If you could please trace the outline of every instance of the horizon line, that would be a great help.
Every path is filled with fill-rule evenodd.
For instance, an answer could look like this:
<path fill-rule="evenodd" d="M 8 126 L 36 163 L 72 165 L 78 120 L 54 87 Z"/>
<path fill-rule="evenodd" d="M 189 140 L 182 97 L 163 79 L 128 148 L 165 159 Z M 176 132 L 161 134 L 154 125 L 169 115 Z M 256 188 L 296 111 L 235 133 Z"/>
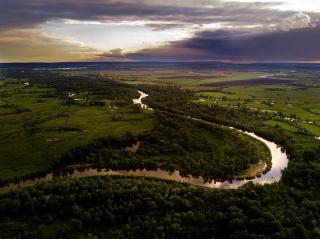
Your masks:
<path fill-rule="evenodd" d="M 320 64 L 320 62 L 316 61 L 266 61 L 238 62 L 234 61 L 212 60 L 196 60 L 194 61 L 68 61 L 44 62 L 37 61 L 33 62 L 0 62 L 0 64 L 55 64 L 86 63 L 138 63 L 215 63 L 234 64 L 244 65 L 257 64 L 313 64 L 317 65 Z"/>

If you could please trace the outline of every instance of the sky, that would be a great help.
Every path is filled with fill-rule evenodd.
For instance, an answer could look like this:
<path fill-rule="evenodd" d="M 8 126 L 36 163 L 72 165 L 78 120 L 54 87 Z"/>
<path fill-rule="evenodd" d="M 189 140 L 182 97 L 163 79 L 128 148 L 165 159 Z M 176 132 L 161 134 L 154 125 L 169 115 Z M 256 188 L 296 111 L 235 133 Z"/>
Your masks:
<path fill-rule="evenodd" d="M 244 63 L 251 62 L 320 62 L 320 0 L 165 0 L 24 0 L 0 0 L 0 62 L 54 62 L 77 61 L 220 61 Z"/>

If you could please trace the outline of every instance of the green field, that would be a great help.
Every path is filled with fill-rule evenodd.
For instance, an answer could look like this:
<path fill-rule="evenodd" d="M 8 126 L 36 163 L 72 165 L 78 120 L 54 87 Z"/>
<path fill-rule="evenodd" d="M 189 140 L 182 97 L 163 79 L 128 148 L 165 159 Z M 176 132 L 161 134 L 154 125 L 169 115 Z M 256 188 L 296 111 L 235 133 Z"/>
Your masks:
<path fill-rule="evenodd" d="M 298 131 L 299 130 L 295 127 L 283 122 L 275 120 L 267 120 L 269 121 L 265 121 L 264 124 L 269 126 L 276 127 L 280 127 L 285 130 L 287 130 L 291 132 L 295 132 L 294 133 Z"/>
<path fill-rule="evenodd" d="M 206 71 L 192 72 L 194 71 L 187 72 L 175 70 L 161 69 L 163 70 L 146 71 L 142 71 L 116 72 L 120 75 L 114 76 L 119 80 L 126 83 L 131 84 L 143 84 L 178 85 L 184 88 L 193 89 L 200 86 L 200 85 L 212 83 L 234 81 L 250 80 L 259 78 L 263 73 L 255 72 L 246 72 L 224 71 Z"/>
<path fill-rule="evenodd" d="M 182 82 L 182 85 L 185 86 L 190 86 L 188 85 L 196 86 L 213 83 L 222 82 L 236 81 L 249 80 L 256 79 L 262 74 L 256 73 L 242 73 L 238 72 L 240 73 L 235 73 L 232 75 L 223 77 L 219 77 L 210 79 L 200 80 L 193 81 L 190 83 L 186 82 Z"/>
<path fill-rule="evenodd" d="M 315 80 L 312 72 L 290 73 L 292 72 L 279 73 L 270 72 L 274 78 L 279 79 L 290 80 L 291 83 L 276 84 L 250 85 L 215 87 L 204 86 L 202 85 L 213 83 L 239 81 L 256 79 L 263 75 L 268 75 L 268 72 L 224 70 L 195 70 L 186 71 L 163 69 L 155 69 L 154 71 L 146 70 L 133 70 L 121 72 L 127 76 L 123 78 L 126 83 L 140 85 L 147 84 L 176 85 L 188 90 L 194 91 L 196 97 L 192 98 L 192 102 L 205 105 L 218 105 L 230 108 L 244 108 L 254 110 L 259 110 L 267 113 L 274 114 L 277 125 L 284 129 L 292 132 L 296 132 L 305 130 L 311 134 L 318 136 L 320 127 L 320 93 L 319 82 Z M 269 121 L 265 124 L 271 126 L 276 126 L 274 121 Z M 130 74 L 135 76 L 130 78 Z"/>
<path fill-rule="evenodd" d="M 297 123 L 311 133 L 317 135 L 319 134 L 318 127 L 313 124 L 320 125 L 320 115 L 317 111 L 320 106 L 320 88 L 310 88 L 302 89 L 298 87 L 283 85 L 276 86 L 272 85 L 262 85 L 260 86 L 252 86 L 230 87 L 215 89 L 217 91 L 206 91 L 197 93 L 198 97 L 194 102 L 210 105 L 215 104 L 221 105 L 227 107 L 245 107 L 254 110 L 258 110 L 274 113 L 280 113 L 282 120 L 294 118 Z M 283 127 L 292 131 L 294 128 Z M 284 122 L 283 124 L 279 126 L 284 126 Z"/>
<path fill-rule="evenodd" d="M 118 107 L 114 106 L 113 102 L 109 100 L 104 100 L 105 106 L 86 106 L 73 104 L 69 105 L 64 104 L 63 100 L 56 97 L 48 97 L 45 95 L 56 94 L 55 89 L 32 86 L 26 86 L 23 82 L 11 84 L 9 80 L 6 85 L 2 85 L 0 92 L 5 96 L 0 99 L 7 105 L 0 108 L 0 122 L 1 126 L 0 137 L 0 179 L 24 175 L 41 170 L 46 170 L 56 159 L 76 146 L 87 144 L 97 138 L 112 136 L 121 136 L 127 132 L 131 132 L 137 134 L 150 129 L 155 125 L 154 119 L 148 114 L 137 111 L 136 107 L 130 105 Z M 77 95 L 73 98 L 81 98 L 81 95 Z M 118 120 L 113 119 L 116 117 L 121 118 Z"/>
<path fill-rule="evenodd" d="M 260 110 L 267 113 L 274 114 L 277 124 L 273 120 L 264 123 L 269 126 L 277 125 L 286 130 L 291 132 L 306 131 L 313 135 L 319 136 L 320 132 L 320 90 L 318 81 L 313 80 L 314 76 L 312 72 L 290 73 L 292 72 L 280 73 L 270 72 L 277 79 L 290 80 L 291 84 L 282 84 L 247 85 L 235 86 L 215 87 L 203 86 L 204 84 L 249 80 L 258 78 L 263 75 L 268 75 L 268 72 L 244 71 L 238 71 L 228 70 L 224 71 L 218 70 L 204 70 L 186 71 L 163 69 L 155 69 L 154 71 L 146 70 L 133 70 L 121 72 L 127 76 L 119 79 L 126 79 L 125 83 L 141 85 L 146 84 L 177 85 L 185 89 L 191 90 L 195 92 L 195 96 L 192 102 L 207 105 L 218 105 L 230 108 L 244 108 L 254 110 Z M 130 74 L 135 76 L 130 78 Z"/>
<path fill-rule="evenodd" d="M 320 136 L 320 127 L 305 123 L 301 123 L 299 124 L 309 132 L 312 134 L 317 135 L 315 136 Z"/>

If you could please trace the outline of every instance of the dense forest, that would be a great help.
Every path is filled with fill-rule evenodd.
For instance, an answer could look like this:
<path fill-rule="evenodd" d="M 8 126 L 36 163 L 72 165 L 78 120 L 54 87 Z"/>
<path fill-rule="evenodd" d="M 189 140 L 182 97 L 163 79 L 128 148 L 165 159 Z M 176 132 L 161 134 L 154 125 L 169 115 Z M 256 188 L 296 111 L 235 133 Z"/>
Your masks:
<path fill-rule="evenodd" d="M 261 160 L 266 160 L 270 164 L 270 156 L 267 148 L 262 144 L 252 139 L 233 130 L 230 130 L 217 125 L 211 125 L 185 118 L 175 116 L 171 114 L 159 113 L 156 115 L 158 124 L 152 131 L 147 131 L 140 135 L 136 136 L 128 134 L 123 138 L 110 138 L 100 139 L 88 145 L 79 147 L 72 150 L 61 158 L 55 167 L 62 168 L 69 165 L 80 163 L 93 163 L 101 168 L 120 169 L 155 169 L 160 168 L 166 170 L 173 170 L 178 169 L 184 175 L 203 176 L 207 181 L 216 180 L 227 180 L 233 178 L 251 165 Z M 139 147 L 135 153 L 130 152 L 126 147 L 139 143 Z"/>
<path fill-rule="evenodd" d="M 65 180 L 42 184 L 34 188 L 26 188 L 11 192 L 5 195 L 0 195 L 1 238 L 150 238 L 254 238 L 280 238 L 320 238 L 319 222 L 320 214 L 319 194 L 306 189 L 297 189 L 281 184 L 261 186 L 248 185 L 238 190 L 210 190 L 182 184 L 151 179 L 115 177 L 98 177 L 92 178 Z"/>
<path fill-rule="evenodd" d="M 228 109 L 218 106 L 199 105 L 191 102 L 195 97 L 193 92 L 175 87 L 168 87 L 145 85 L 138 87 L 151 95 L 145 101 L 156 111 L 155 116 L 159 123 L 155 130 L 137 135 L 128 134 L 121 138 L 103 138 L 81 147 L 75 148 L 61 158 L 53 167 L 63 167 L 81 162 L 92 163 L 105 167 L 123 168 L 160 167 L 168 169 L 178 168 L 188 173 L 213 176 L 217 178 L 228 176 L 240 171 L 250 163 L 256 162 L 257 148 L 251 144 L 247 144 L 248 140 L 228 131 L 223 131 L 225 140 L 231 140 L 222 153 L 213 138 L 222 136 L 221 128 L 199 122 L 191 121 L 191 117 L 248 130 L 282 145 L 290 156 L 289 166 L 283 173 L 281 182 L 263 186 L 248 184 L 237 190 L 211 190 L 179 183 L 143 178 L 111 177 L 100 177 L 77 179 L 60 179 L 33 187 L 20 189 L 0 195 L 0 230 L 2 238 L 202 238 L 250 238 L 254 239 L 275 238 L 320 238 L 320 146 L 310 137 L 300 132 L 294 133 L 264 125 L 260 121 L 272 118 L 270 114 L 246 109 Z M 119 90 L 124 91 L 122 100 L 129 102 L 131 96 L 137 96 L 134 87 L 119 83 Z M 124 149 L 140 141 L 140 148 L 135 154 Z M 75 83 L 68 86 L 54 86 L 68 92 L 70 86 L 77 87 L 76 76 L 71 76 Z M 222 163 L 214 155 L 222 156 L 226 151 L 229 154 Z M 246 157 L 233 156 L 231 152 L 248 155 Z M 213 161 L 217 162 L 217 168 L 207 166 Z M 98 95 L 102 94 L 98 85 L 96 91 L 92 89 Z M 192 160 L 195 155 L 201 160 Z"/>
<path fill-rule="evenodd" d="M 303 148 L 307 149 L 311 147 L 312 149 L 316 145 L 311 137 L 304 137 L 310 135 L 300 132 L 294 134 L 278 128 L 267 126 L 262 123 L 265 120 L 272 119 L 273 116 L 265 112 L 247 109 L 248 108 L 238 108 L 240 109 L 222 107 L 218 105 L 214 105 L 210 106 L 192 103 L 192 101 L 195 97 L 192 91 L 187 90 L 183 90 L 178 87 L 154 86 L 145 85 L 140 87 L 142 89 L 151 95 L 145 100 L 150 106 L 161 111 L 170 112 L 177 115 L 188 116 L 220 124 L 234 127 L 256 133 L 257 135 L 275 142 L 284 147 L 289 155 L 301 150 Z"/>
<path fill-rule="evenodd" d="M 96 99 L 103 98 L 115 100 L 125 100 L 131 103 L 132 98 L 136 97 L 138 95 L 135 88 L 133 87 L 115 80 L 109 76 L 107 77 L 102 75 L 96 74 L 89 74 L 85 73 L 81 74 L 67 74 L 48 72 L 45 74 L 33 73 L 21 75 L 21 74 L 14 75 L 12 76 L 21 79 L 29 78 L 30 84 L 35 84 L 44 87 L 51 87 L 57 90 L 55 91 L 63 96 L 65 92 L 74 92 L 78 93 L 83 92 L 87 92 L 93 95 Z"/>

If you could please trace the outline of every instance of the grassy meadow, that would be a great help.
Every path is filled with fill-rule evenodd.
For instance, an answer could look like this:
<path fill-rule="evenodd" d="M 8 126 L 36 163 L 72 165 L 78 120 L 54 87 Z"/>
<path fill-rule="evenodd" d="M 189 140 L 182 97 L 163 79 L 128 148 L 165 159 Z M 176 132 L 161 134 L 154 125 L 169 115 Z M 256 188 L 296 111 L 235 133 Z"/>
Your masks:
<path fill-rule="evenodd" d="M 35 171 L 44 170 L 50 166 L 52 162 L 71 149 L 78 146 L 87 144 L 94 139 L 109 136 L 121 136 L 127 132 L 131 132 L 137 134 L 150 129 L 155 125 L 154 119 L 150 114 L 141 112 L 133 105 L 117 106 L 110 100 L 104 100 L 105 106 L 86 106 L 73 104 L 69 105 L 64 104 L 63 100 L 58 97 L 48 97 L 56 94 L 55 89 L 35 86 L 30 86 L 24 81 L 9 80 L 1 82 L 0 87 L 0 122 L 1 126 L 0 137 L 0 178 L 7 178 L 17 176 L 25 175 Z M 84 94 L 72 96 L 79 102 L 85 100 Z"/>
<path fill-rule="evenodd" d="M 154 116 L 147 112 L 141 112 L 131 103 L 117 105 L 118 100 L 112 100 L 101 96 L 94 96 L 90 90 L 74 91 L 62 91 L 47 85 L 29 84 L 28 80 L 6 79 L 0 81 L 0 121 L 1 125 L 0 138 L 0 179 L 10 177 L 26 175 L 35 171 L 46 170 L 54 162 L 71 149 L 85 145 L 99 138 L 124 135 L 128 131 L 136 135 L 154 128 L 157 124 Z M 231 108 L 258 110 L 270 116 L 268 120 L 261 122 L 265 125 L 281 129 L 294 134 L 300 133 L 309 134 L 312 138 L 320 136 L 320 88 L 310 79 L 310 73 L 299 74 L 279 78 L 288 80 L 289 79 L 296 84 L 248 84 L 219 87 L 207 86 L 207 84 L 222 82 L 238 82 L 256 80 L 267 74 L 266 72 L 235 71 L 191 70 L 187 71 L 162 69 L 152 70 L 134 70 L 102 73 L 118 82 L 123 82 L 130 86 L 139 85 L 175 85 L 190 91 L 194 94 L 191 100 L 196 104 L 215 105 Z M 93 97 L 99 98 L 101 105 L 93 105 L 89 104 Z M 69 104 L 65 103 L 65 99 L 71 99 L 75 103 Z"/>
<path fill-rule="evenodd" d="M 316 136 L 319 136 L 320 128 L 320 115 L 318 111 L 320 107 L 320 88 L 302 88 L 283 85 L 278 86 L 270 85 L 264 85 L 260 86 L 248 86 L 219 88 L 216 92 L 197 92 L 198 98 L 194 101 L 201 104 L 218 104 L 227 107 L 245 107 L 255 110 L 259 110 L 273 114 L 281 114 L 281 117 L 276 120 L 283 121 L 273 125 L 277 125 L 286 130 L 293 131 L 298 131 L 294 128 L 301 128 Z M 268 125 L 272 124 L 272 122 L 264 122 Z"/>
<path fill-rule="evenodd" d="M 273 71 L 269 72 L 226 70 L 189 70 L 185 71 L 179 70 L 157 69 L 153 71 L 148 70 L 140 71 L 131 70 L 121 72 L 121 74 L 126 76 L 125 82 L 131 84 L 149 84 L 176 85 L 184 89 L 193 91 L 196 97 L 193 100 L 194 103 L 210 105 L 218 105 L 230 108 L 238 108 L 242 107 L 254 110 L 258 110 L 275 116 L 273 120 L 264 122 L 265 125 L 277 127 L 293 132 L 306 132 L 313 136 L 320 137 L 320 81 L 318 81 L 314 72 L 294 72 L 290 71 L 278 72 Z M 217 83 L 228 83 L 228 85 L 223 86 L 213 86 Z M 279 82 L 273 83 L 268 83 L 269 77 L 271 81 L 275 79 Z M 262 83 L 258 83 L 260 79 Z M 231 85 L 234 81 L 235 85 Z"/>

